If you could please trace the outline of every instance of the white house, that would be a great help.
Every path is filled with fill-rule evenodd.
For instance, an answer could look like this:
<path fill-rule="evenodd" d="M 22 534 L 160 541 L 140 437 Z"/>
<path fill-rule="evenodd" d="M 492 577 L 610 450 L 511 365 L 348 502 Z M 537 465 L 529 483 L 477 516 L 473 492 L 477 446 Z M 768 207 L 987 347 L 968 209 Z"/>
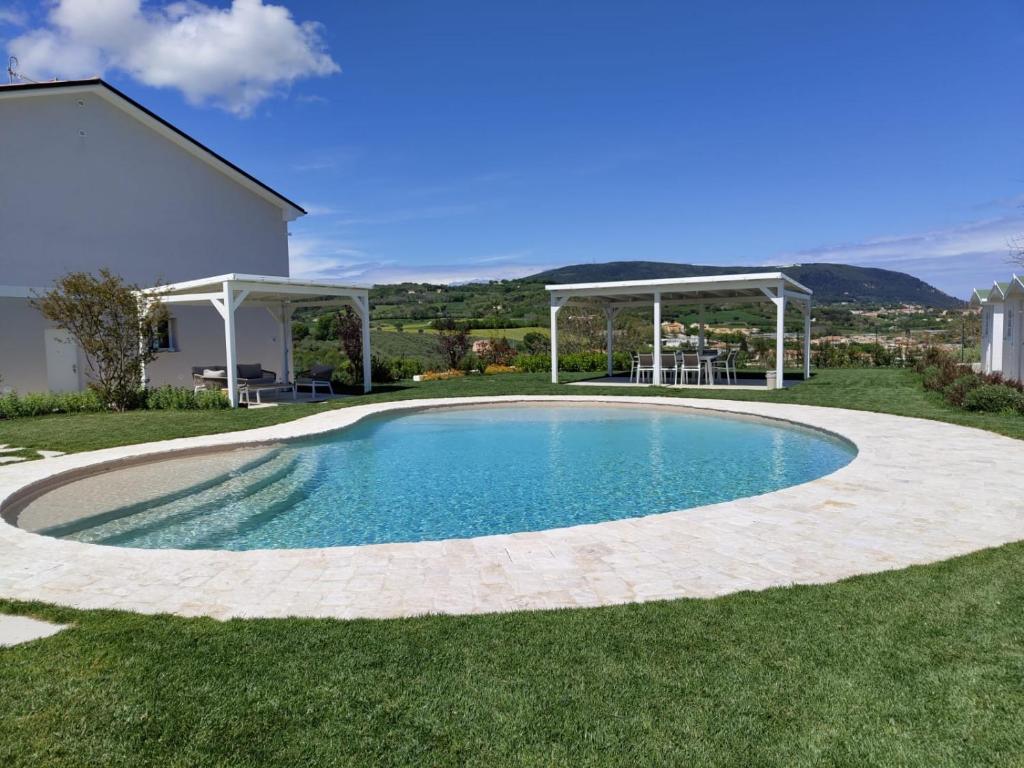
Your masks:
<path fill-rule="evenodd" d="M 23 392 L 76 390 L 85 384 L 82 358 L 62 332 L 50 326 L 30 303 L 31 297 L 68 271 L 96 271 L 103 266 L 140 287 L 198 281 L 207 286 L 199 302 L 182 300 L 170 306 L 172 317 L 164 351 L 146 372 L 152 384 L 190 385 L 192 366 L 231 364 L 233 346 L 238 362 L 257 363 L 288 377 L 291 305 L 331 294 L 330 302 L 352 304 L 363 316 L 368 336 L 368 301 L 365 287 L 289 280 L 288 224 L 306 212 L 298 205 L 100 79 L 0 86 L 0 388 Z M 249 293 L 244 284 L 217 279 L 211 294 L 209 276 L 260 278 L 260 303 L 242 304 Z"/>
<path fill-rule="evenodd" d="M 976 289 L 972 294 L 971 305 L 981 308 L 981 366 L 984 373 L 1001 373 L 1007 378 L 1024 382 L 1024 329 L 1021 324 L 1024 319 L 1024 284 L 1021 277 L 1014 275 L 1010 282 L 997 282 L 989 289 Z"/>

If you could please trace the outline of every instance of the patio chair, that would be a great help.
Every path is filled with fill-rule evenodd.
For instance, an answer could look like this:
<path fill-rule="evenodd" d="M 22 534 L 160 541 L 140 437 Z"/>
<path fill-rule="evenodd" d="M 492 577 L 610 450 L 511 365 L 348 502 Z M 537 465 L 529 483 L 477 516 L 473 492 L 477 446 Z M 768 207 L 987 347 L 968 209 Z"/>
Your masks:
<path fill-rule="evenodd" d="M 332 394 L 333 391 L 331 382 L 334 370 L 331 365 L 312 365 L 308 370 L 300 372 L 296 375 L 295 384 L 297 389 L 299 386 L 310 387 L 312 396 L 316 395 L 318 387 L 324 388 L 327 394 Z"/>
<path fill-rule="evenodd" d="M 661 375 L 660 380 L 661 384 L 666 384 L 666 374 L 671 372 L 673 380 L 673 384 L 678 384 L 679 378 L 679 362 L 675 352 L 665 352 L 663 351 L 661 355 Z"/>
<path fill-rule="evenodd" d="M 736 384 L 736 372 L 735 363 L 738 353 L 736 350 L 729 350 L 724 357 L 720 355 L 713 363 L 713 373 L 717 379 L 719 373 L 724 373 L 727 384 Z"/>
<path fill-rule="evenodd" d="M 638 357 L 639 357 L 637 353 L 630 353 L 630 368 L 629 379 L 631 383 L 635 379 L 638 363 Z"/>
<path fill-rule="evenodd" d="M 637 361 L 636 369 L 637 379 L 637 383 L 642 382 L 645 374 L 650 374 L 653 380 L 654 358 L 653 354 L 637 354 Z"/>
<path fill-rule="evenodd" d="M 680 363 L 678 369 L 684 383 L 689 383 L 689 377 L 690 373 L 696 373 L 697 377 L 697 386 L 701 385 L 704 372 L 704 362 L 700 359 L 700 355 L 696 353 L 682 353 Z"/>

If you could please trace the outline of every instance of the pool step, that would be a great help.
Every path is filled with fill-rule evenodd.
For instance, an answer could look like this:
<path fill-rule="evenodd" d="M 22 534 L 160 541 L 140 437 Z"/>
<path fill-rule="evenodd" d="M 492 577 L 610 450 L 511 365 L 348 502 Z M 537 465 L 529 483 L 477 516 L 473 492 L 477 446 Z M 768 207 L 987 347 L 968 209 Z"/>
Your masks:
<path fill-rule="evenodd" d="M 239 502 L 228 506 L 202 521 L 203 525 L 197 527 L 196 531 L 179 537 L 175 547 L 190 549 L 235 549 L 233 541 L 265 525 L 281 514 L 286 513 L 307 497 L 309 485 L 321 468 L 317 452 L 298 454 L 289 472 L 255 494 Z"/>
<path fill-rule="evenodd" d="M 85 542 L 125 546 L 135 546 L 135 540 L 175 525 L 180 525 L 196 517 L 214 512 L 226 505 L 240 501 L 257 493 L 265 487 L 274 483 L 291 471 L 295 458 L 279 451 L 262 461 L 227 474 L 198 488 L 194 486 L 152 503 L 127 506 L 103 515 L 105 519 L 66 534 L 69 538 Z"/>

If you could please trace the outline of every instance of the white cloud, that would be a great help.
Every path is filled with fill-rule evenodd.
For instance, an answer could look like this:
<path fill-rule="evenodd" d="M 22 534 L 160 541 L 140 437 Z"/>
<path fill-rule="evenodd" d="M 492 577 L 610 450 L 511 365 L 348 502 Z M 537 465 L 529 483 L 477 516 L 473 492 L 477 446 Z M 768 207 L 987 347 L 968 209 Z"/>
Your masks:
<path fill-rule="evenodd" d="M 1020 267 L 1009 263 L 1011 244 L 1024 234 L 1024 215 L 1015 212 L 919 233 L 873 238 L 857 242 L 824 246 L 780 255 L 779 260 L 798 262 L 825 262 L 877 267 L 908 272 L 953 295 L 967 296 L 973 286 L 985 286 L 997 279 L 1005 279 L 1015 268 L 1020 271 Z"/>
<path fill-rule="evenodd" d="M 506 263 L 498 265 L 491 263 L 496 259 L 469 260 L 465 263 L 416 265 L 372 258 L 365 251 L 349 242 L 313 235 L 295 235 L 290 240 L 290 271 L 292 276 L 317 279 L 345 280 L 354 282 L 383 284 L 405 282 L 423 282 L 445 284 L 504 279 L 522 277 L 552 268 L 551 266 L 525 263 Z"/>
<path fill-rule="evenodd" d="M 0 25 L 7 25 L 23 27 L 28 23 L 28 18 L 26 13 L 14 7 L 0 7 Z"/>
<path fill-rule="evenodd" d="M 234 0 L 229 8 L 217 8 L 190 0 L 170 3 L 158 9 L 143 9 L 141 0 L 58 0 L 49 13 L 47 26 L 26 32 L 8 43 L 10 51 L 19 58 L 22 70 L 36 79 L 47 77 L 79 78 L 114 70 L 124 71 L 145 85 L 179 89 L 192 104 L 211 103 L 239 115 L 249 115 L 256 106 L 300 78 L 333 74 L 341 70 L 324 48 L 320 25 L 314 22 L 295 22 L 287 8 L 257 0 Z"/>

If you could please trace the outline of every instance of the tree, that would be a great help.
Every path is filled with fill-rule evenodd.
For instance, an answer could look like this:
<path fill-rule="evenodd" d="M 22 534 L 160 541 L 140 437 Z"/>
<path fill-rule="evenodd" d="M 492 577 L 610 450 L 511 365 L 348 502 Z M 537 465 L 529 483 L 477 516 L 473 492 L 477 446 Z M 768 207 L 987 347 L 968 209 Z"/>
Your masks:
<path fill-rule="evenodd" d="M 363 354 L 362 337 L 362 320 L 351 307 L 347 306 L 335 314 L 333 324 L 333 331 L 340 344 L 343 351 L 351 363 L 353 379 L 361 375 Z"/>
<path fill-rule="evenodd" d="M 161 326 L 168 322 L 168 312 L 159 298 L 144 299 L 139 295 L 137 286 L 127 284 L 122 278 L 105 269 L 101 269 L 98 277 L 86 272 L 72 272 L 57 280 L 53 288 L 35 299 L 33 303 L 45 317 L 70 334 L 84 354 L 90 373 L 89 387 L 96 391 L 105 405 L 122 412 L 137 403 L 142 381 L 143 366 L 154 360 Z"/>
<path fill-rule="evenodd" d="M 457 322 L 447 317 L 436 320 L 433 324 L 438 333 L 438 350 L 449 369 L 457 368 L 470 349 L 469 333 L 470 329 L 467 324 Z"/>

